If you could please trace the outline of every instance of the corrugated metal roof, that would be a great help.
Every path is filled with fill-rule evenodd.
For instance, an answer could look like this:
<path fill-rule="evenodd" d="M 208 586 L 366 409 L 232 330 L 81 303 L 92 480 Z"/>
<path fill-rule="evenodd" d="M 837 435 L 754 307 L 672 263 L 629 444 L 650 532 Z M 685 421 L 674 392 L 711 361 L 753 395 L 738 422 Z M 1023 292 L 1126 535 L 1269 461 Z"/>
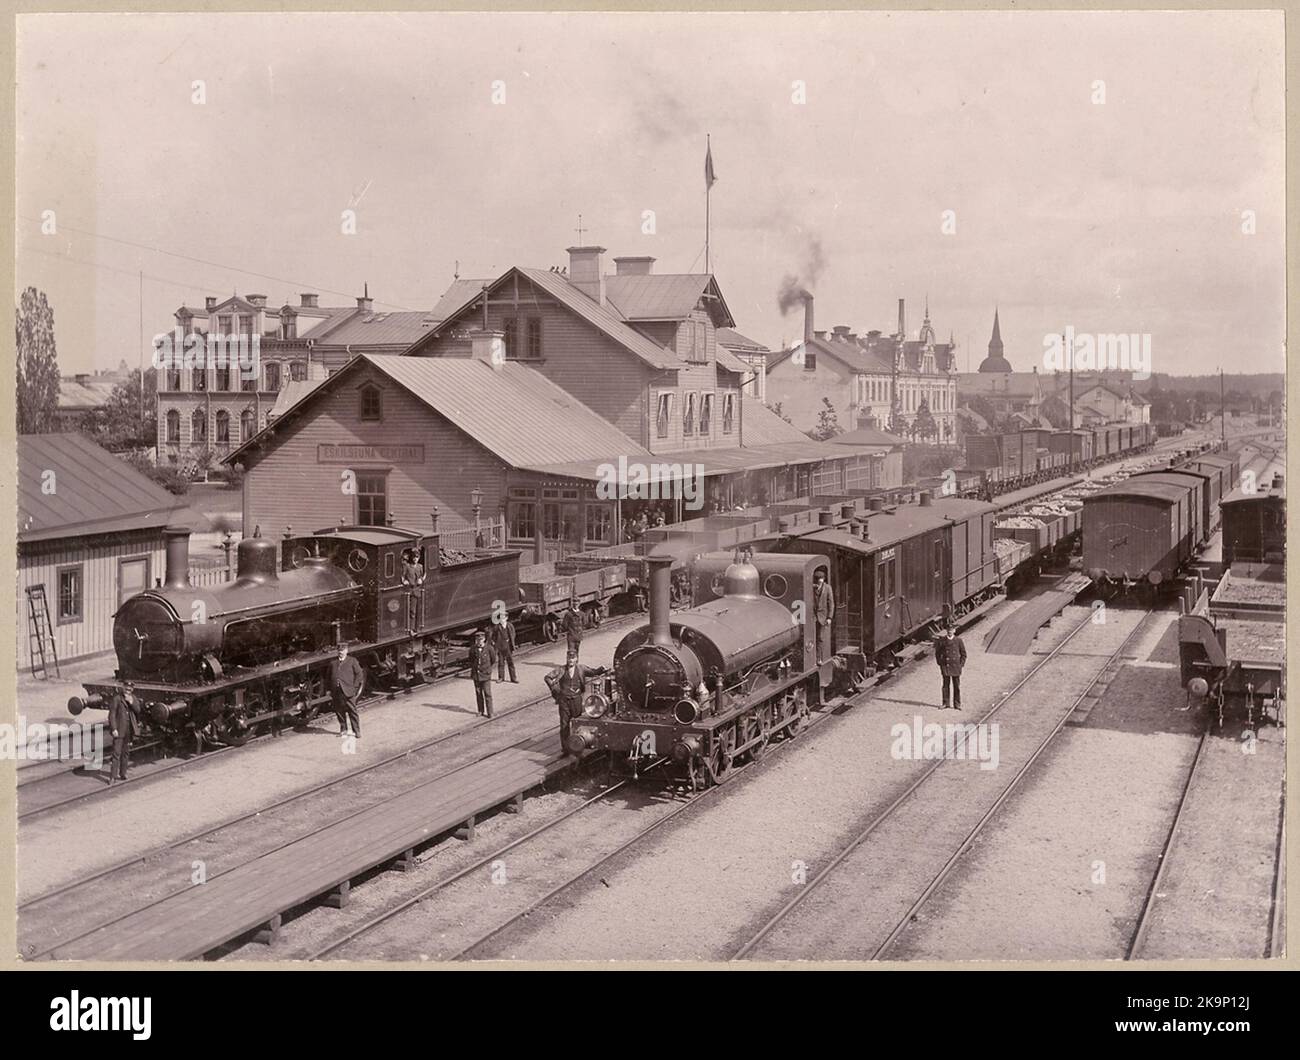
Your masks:
<path fill-rule="evenodd" d="M 718 343 L 733 349 L 767 353 L 771 352 L 770 348 L 740 333 L 732 328 L 724 327 L 718 329 L 716 335 Z"/>
<path fill-rule="evenodd" d="M 441 321 L 450 318 L 480 295 L 485 285 L 491 286 L 494 282 L 492 278 L 480 279 L 461 278 L 456 280 L 447 288 L 429 315 Z"/>
<path fill-rule="evenodd" d="M 291 380 L 285 384 L 279 392 L 275 403 L 268 415 L 271 419 L 280 417 L 324 382 L 324 378 L 304 380 Z"/>
<path fill-rule="evenodd" d="M 18 540 L 25 542 L 163 526 L 172 521 L 192 526 L 199 515 L 186 507 L 183 500 L 162 488 L 80 433 L 28 435 L 18 437 Z M 46 492 L 45 483 L 52 483 L 53 492 Z"/>
<path fill-rule="evenodd" d="M 756 400 L 742 396 L 741 429 L 743 446 L 750 447 L 809 441 L 808 436 L 792 424 L 787 422 L 769 408 Z"/>
<path fill-rule="evenodd" d="M 532 368 L 512 361 L 495 368 L 481 359 L 460 357 L 425 358 L 363 354 L 298 400 L 275 421 L 226 457 L 225 463 L 234 463 L 252 446 L 259 447 L 289 419 L 301 415 L 317 394 L 323 394 L 366 363 L 381 371 L 482 446 L 513 467 L 591 459 L 609 460 L 611 454 L 623 453 L 640 458 L 649 454 L 610 423 Z"/>
<path fill-rule="evenodd" d="M 85 409 L 96 408 L 104 405 L 111 393 L 114 385 L 104 383 L 84 385 L 73 381 L 61 380 L 59 386 L 58 409 Z"/>
<path fill-rule="evenodd" d="M 313 334 L 319 345 L 390 346 L 406 347 L 418 339 L 441 320 L 430 311 L 402 311 L 398 312 L 355 312 L 350 318 L 318 336 Z"/>
<path fill-rule="evenodd" d="M 1099 499 L 1119 497 L 1138 497 L 1173 502 L 1179 501 L 1189 495 L 1186 487 L 1157 482 L 1144 482 L 1141 477 L 1134 477 L 1119 483 L 1112 484 L 1084 499 L 1085 506 Z"/>
<path fill-rule="evenodd" d="M 798 464 L 815 463 L 828 459 L 843 459 L 851 455 L 843 450 L 805 438 L 802 442 L 739 448 L 678 450 L 673 452 L 639 455 L 635 458 L 651 465 L 703 465 L 705 477 Z M 606 476 L 605 468 L 611 463 L 616 463 L 619 452 L 603 458 L 542 464 L 525 465 L 523 469 L 551 476 L 598 481 Z"/>
<path fill-rule="evenodd" d="M 718 344 L 716 348 L 716 361 L 719 367 L 744 375 L 753 374 L 755 370 L 728 350 L 725 346 Z"/>
<path fill-rule="evenodd" d="M 803 540 L 831 544 L 857 552 L 867 554 L 912 538 L 922 533 L 945 527 L 953 520 L 961 521 L 973 515 L 995 512 L 995 506 L 984 502 L 950 498 L 936 498 L 930 506 L 923 506 L 916 504 L 900 505 L 893 509 L 864 513 L 859 518 L 866 517 L 870 540 L 863 541 L 860 537 L 843 528 L 828 528 L 797 535 Z"/>
<path fill-rule="evenodd" d="M 700 301 L 710 278 L 708 274 L 645 274 L 645 275 L 606 276 L 606 299 L 626 320 L 682 320 L 687 318 Z"/>
<path fill-rule="evenodd" d="M 842 445 L 899 446 L 905 445 L 905 439 L 874 428 L 859 428 L 836 436 L 830 440 L 834 444 Z"/>

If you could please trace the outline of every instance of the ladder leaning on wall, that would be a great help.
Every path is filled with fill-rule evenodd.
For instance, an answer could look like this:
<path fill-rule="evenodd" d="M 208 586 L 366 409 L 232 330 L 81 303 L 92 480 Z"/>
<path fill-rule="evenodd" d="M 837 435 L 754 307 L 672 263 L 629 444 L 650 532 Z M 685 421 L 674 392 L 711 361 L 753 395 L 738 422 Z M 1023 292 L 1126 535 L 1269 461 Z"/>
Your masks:
<path fill-rule="evenodd" d="M 57 676 L 61 677 L 53 628 L 49 613 L 44 584 L 27 587 L 29 646 L 32 674 L 48 678 L 48 665 L 52 661 Z"/>

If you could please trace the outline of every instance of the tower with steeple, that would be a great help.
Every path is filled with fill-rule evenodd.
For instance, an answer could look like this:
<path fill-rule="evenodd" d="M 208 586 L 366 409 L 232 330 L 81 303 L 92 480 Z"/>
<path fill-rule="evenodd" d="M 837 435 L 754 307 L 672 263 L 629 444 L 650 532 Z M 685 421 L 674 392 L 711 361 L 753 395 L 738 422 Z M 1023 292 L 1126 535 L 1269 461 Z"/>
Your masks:
<path fill-rule="evenodd" d="M 978 369 L 979 373 L 1011 372 L 1012 368 L 1004 355 L 1004 348 L 1000 333 L 999 311 L 995 307 L 995 316 L 991 338 L 988 347 L 988 355 L 980 365 Z"/>

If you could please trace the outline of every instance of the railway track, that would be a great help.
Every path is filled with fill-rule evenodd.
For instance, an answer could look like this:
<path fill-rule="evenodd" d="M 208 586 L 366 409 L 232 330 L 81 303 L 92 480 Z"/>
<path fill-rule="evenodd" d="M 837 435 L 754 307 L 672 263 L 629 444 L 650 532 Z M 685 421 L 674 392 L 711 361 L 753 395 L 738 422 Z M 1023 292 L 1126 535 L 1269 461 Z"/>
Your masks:
<path fill-rule="evenodd" d="M 474 959 L 477 953 L 511 928 L 637 846 L 668 823 L 710 804 L 721 792 L 733 789 L 732 779 L 751 773 L 748 765 L 729 772 L 726 782 L 664 805 L 661 812 L 611 848 L 565 874 L 561 880 L 525 902 L 487 930 L 440 956 L 443 961 Z M 613 783 L 591 797 L 449 875 L 432 882 L 302 955 L 311 960 L 335 955 L 434 896 L 474 876 L 512 852 L 547 835 L 626 789 L 631 781 L 626 779 Z M 816 709 L 801 736 L 811 732 L 834 715 L 869 698 L 879 682 L 890 679 L 924 653 L 926 645 L 911 645 L 905 650 L 900 667 L 876 677 L 865 689 Z M 761 761 L 767 761 L 799 740 L 785 739 L 768 747 Z M 977 623 L 987 613 L 982 610 L 967 615 L 958 623 L 962 630 Z"/>
<path fill-rule="evenodd" d="M 64 807 L 97 799 L 125 790 L 125 786 L 110 787 L 101 776 L 102 770 L 88 770 L 84 762 L 45 772 L 25 780 L 20 777 L 18 787 L 28 806 L 19 808 L 18 821 L 25 822 Z M 293 725 L 259 734 L 241 745 L 216 747 L 193 756 L 170 759 L 153 759 L 133 762 L 132 770 L 135 775 L 128 786 L 133 790 L 143 783 L 184 768 L 209 762 L 222 754 L 258 744 L 293 731 Z M 464 668 L 458 667 L 441 674 L 432 681 L 392 692 L 377 692 L 366 697 L 361 704 L 362 709 L 417 691 L 429 690 L 450 679 L 464 676 Z M 609 631 L 645 618 L 641 613 L 634 613 L 604 622 L 588 632 Z M 552 642 L 545 641 L 516 652 L 516 659 L 526 658 L 551 646 Z M 154 742 L 138 744 L 131 749 L 133 757 L 149 747 L 158 745 Z M 104 767 L 111 765 L 111 744 L 105 743 Z M 498 711 L 498 717 L 514 711 Z M 99 785 L 87 789 L 88 782 Z M 328 716 L 317 713 L 316 718 Z M 471 728 L 483 723 L 476 722 Z"/>
<path fill-rule="evenodd" d="M 22 936 L 32 934 L 31 917 L 46 915 L 42 909 L 60 898 L 77 909 L 79 896 L 84 892 L 92 905 L 101 904 L 92 897 L 100 893 L 105 881 L 121 875 L 135 867 L 148 865 L 224 831 L 255 820 L 263 824 L 272 812 L 344 787 L 362 778 L 490 724 L 551 700 L 546 696 L 496 714 L 491 723 L 485 719 L 469 726 L 434 738 L 277 800 L 182 836 L 161 847 L 127 858 L 28 899 L 17 906 Z M 39 959 L 58 949 L 151 906 L 192 885 L 186 874 L 180 887 L 173 887 L 141 906 L 133 904 L 121 912 L 75 928 L 75 933 L 40 944 L 19 945 L 24 959 Z M 539 732 L 532 732 L 520 739 L 491 749 L 458 765 L 422 776 L 420 782 L 402 790 L 426 785 L 476 764 L 484 757 L 533 742 L 539 738 Z M 207 876 L 209 880 L 236 868 L 245 862 L 240 861 L 223 866 L 220 872 Z M 308 835 L 336 823 L 340 818 L 332 817 L 322 821 Z M 290 842 L 304 838 L 303 834 L 295 833 Z M 369 803 L 341 819 L 363 811 Z"/>
<path fill-rule="evenodd" d="M 788 927 L 796 910 L 804 909 L 811 896 L 822 894 L 848 864 L 865 860 L 880 865 L 893 863 L 887 849 L 879 852 L 867 844 L 888 826 L 896 827 L 904 839 L 943 833 L 938 827 L 924 816 L 927 811 L 943 818 L 952 800 L 932 797 L 928 802 L 917 797 L 937 778 L 950 776 L 949 758 L 940 758 L 925 770 L 846 844 L 828 863 L 730 955 L 733 960 L 754 956 L 780 929 Z M 1146 609 L 1081 690 L 1047 728 L 1046 734 L 1037 738 L 1012 777 L 962 837 L 927 880 L 890 927 L 880 929 L 867 947 L 873 960 L 882 960 L 1026 775 L 1063 728 L 1076 707 L 1123 654 L 1144 626 L 1152 612 Z M 981 726 L 997 716 L 1010 703 L 1034 693 L 1033 684 L 1080 634 L 1093 623 L 1091 613 L 1080 622 L 996 704 L 978 719 Z M 902 825 L 904 808 L 922 818 Z M 786 957 L 800 954 L 778 953 Z"/>

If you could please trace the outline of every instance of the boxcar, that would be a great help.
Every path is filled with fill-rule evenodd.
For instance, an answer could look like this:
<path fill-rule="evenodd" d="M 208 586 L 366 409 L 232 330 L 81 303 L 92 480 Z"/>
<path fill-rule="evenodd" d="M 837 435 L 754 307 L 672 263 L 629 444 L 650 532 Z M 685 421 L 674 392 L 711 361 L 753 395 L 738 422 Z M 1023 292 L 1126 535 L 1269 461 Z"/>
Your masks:
<path fill-rule="evenodd" d="M 1239 488 L 1230 491 L 1221 501 L 1223 533 L 1223 562 L 1228 565 L 1235 563 L 1284 563 L 1286 547 L 1286 523 L 1285 488 L 1280 476 L 1269 485 L 1249 493 Z"/>
<path fill-rule="evenodd" d="M 1208 539 L 1211 514 L 1209 504 L 1209 477 L 1184 465 L 1174 469 L 1140 472 L 1132 477 L 1142 480 L 1160 481 L 1185 488 L 1189 495 L 1189 529 L 1192 546 L 1197 547 Z"/>
<path fill-rule="evenodd" d="M 1092 578 L 1135 581 L 1145 579 L 1155 584 L 1173 579 L 1178 569 L 1192 557 L 1191 492 L 1185 484 L 1156 481 L 1152 476 L 1135 476 L 1097 492 L 1084 500 L 1083 517 L 1083 568 Z"/>

